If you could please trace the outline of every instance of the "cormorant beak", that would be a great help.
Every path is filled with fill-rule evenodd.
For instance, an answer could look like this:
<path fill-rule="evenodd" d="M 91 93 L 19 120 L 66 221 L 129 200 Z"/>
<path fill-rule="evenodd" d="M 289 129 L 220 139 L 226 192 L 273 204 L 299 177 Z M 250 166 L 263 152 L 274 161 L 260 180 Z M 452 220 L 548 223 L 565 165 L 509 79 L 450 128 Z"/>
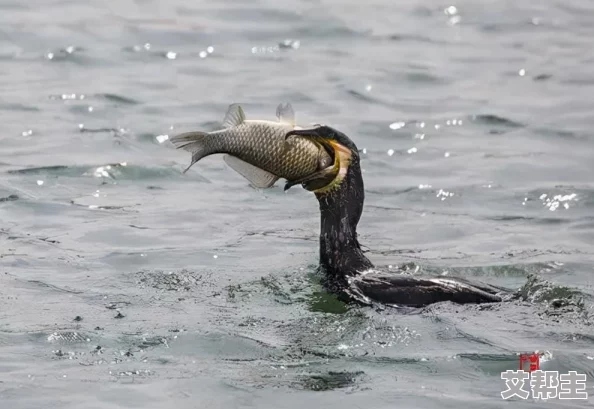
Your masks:
<path fill-rule="evenodd" d="M 324 146 L 328 146 L 328 138 L 324 137 L 320 131 L 319 133 L 319 129 L 317 126 L 316 128 L 306 129 L 295 130 L 289 131 L 285 136 L 285 140 L 293 136 L 298 136 L 306 138 L 324 145 Z"/>
<path fill-rule="evenodd" d="M 326 131 L 327 128 L 323 126 L 317 126 L 317 127 L 309 129 L 291 130 L 285 136 L 285 140 L 292 136 L 298 136 L 307 138 L 323 146 L 333 158 L 338 154 L 346 154 L 350 155 L 352 153 L 350 149 L 337 141 L 332 135 L 331 133 Z"/>

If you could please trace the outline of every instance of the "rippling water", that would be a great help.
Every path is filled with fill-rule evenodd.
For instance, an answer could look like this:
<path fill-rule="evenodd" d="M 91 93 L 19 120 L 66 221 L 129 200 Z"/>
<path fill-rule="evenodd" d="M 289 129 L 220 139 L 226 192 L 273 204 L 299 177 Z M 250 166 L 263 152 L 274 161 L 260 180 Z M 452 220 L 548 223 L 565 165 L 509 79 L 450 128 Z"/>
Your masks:
<path fill-rule="evenodd" d="M 31 3 L 3 0 L 0 11 L 0 398 L 8 408 L 65 408 L 328 407 L 502 408 L 500 371 L 517 368 L 517 352 L 546 351 L 545 370 L 587 372 L 590 401 L 549 401 L 549 407 L 590 407 L 594 398 L 594 338 L 591 324 L 594 250 L 594 143 L 592 134 L 594 99 L 594 5 L 586 0 L 533 3 L 492 0 L 480 2 L 307 0 L 297 1 L 47 1 Z M 301 124 L 327 123 L 349 134 L 361 149 L 367 196 L 360 237 L 375 264 L 415 274 L 457 274 L 523 290 L 523 299 L 490 307 L 438 305 L 413 313 L 345 306 L 323 292 L 316 277 L 318 216 L 316 199 L 302 189 L 256 191 L 215 157 L 208 157 L 183 176 L 190 156 L 173 148 L 166 137 L 180 131 L 217 129 L 230 102 L 242 102 L 249 118 L 273 119 L 277 103 L 291 101 Z M 530 399 L 512 405 L 541 405 Z M 567 305 L 550 302 L 561 297 Z"/>

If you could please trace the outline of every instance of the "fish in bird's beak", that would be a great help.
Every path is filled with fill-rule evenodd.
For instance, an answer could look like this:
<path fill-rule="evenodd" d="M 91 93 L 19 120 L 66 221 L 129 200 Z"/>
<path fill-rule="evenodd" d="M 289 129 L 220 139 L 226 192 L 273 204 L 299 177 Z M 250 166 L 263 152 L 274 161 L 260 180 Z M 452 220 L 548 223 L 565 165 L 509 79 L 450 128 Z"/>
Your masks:
<path fill-rule="evenodd" d="M 285 186 L 285 191 L 292 186 L 301 183 L 305 189 L 318 193 L 325 193 L 340 185 L 347 173 L 349 165 L 354 157 L 358 155 L 358 150 L 355 144 L 344 134 L 328 126 L 320 125 L 310 129 L 292 130 L 286 134 L 286 139 L 296 136 L 308 139 L 321 145 L 325 148 L 334 160 L 333 164 L 328 167 L 299 180 L 288 182 Z"/>
<path fill-rule="evenodd" d="M 290 103 L 277 105 L 277 121 L 247 119 L 242 107 L 236 103 L 230 105 L 223 120 L 223 129 L 211 132 L 197 131 L 182 133 L 169 139 L 176 148 L 186 150 L 192 154 L 191 164 L 185 169 L 184 173 L 195 163 L 212 154 L 224 154 L 224 160 L 229 166 L 248 180 L 252 186 L 263 189 L 271 187 L 280 177 L 289 180 L 301 179 L 329 166 L 334 160 L 321 145 L 308 139 L 296 137 L 287 142 L 285 135 L 288 131 L 298 128 L 295 119 L 295 113 Z"/>

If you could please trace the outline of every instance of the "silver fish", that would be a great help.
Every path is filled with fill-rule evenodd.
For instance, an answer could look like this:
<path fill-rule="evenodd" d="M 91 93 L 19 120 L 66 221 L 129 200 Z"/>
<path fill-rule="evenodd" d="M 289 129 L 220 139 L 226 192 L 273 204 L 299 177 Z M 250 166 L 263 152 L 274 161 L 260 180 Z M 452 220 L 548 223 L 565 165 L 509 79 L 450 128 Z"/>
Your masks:
<path fill-rule="evenodd" d="M 295 115 L 292 107 L 289 103 L 277 107 L 278 122 L 263 120 L 247 120 L 244 112 L 239 104 L 231 104 L 223 121 L 223 129 L 211 132 L 203 132 L 197 131 L 180 134 L 170 139 L 176 148 L 186 150 L 192 154 L 191 163 L 184 171 L 184 173 L 194 164 L 206 156 L 221 153 L 225 154 L 224 159 L 229 166 L 248 180 L 256 188 L 269 188 L 281 177 L 289 181 L 299 180 L 331 165 L 334 161 L 323 146 L 309 139 L 298 137 L 286 139 L 285 135 L 291 130 L 302 129 L 295 124 Z"/>

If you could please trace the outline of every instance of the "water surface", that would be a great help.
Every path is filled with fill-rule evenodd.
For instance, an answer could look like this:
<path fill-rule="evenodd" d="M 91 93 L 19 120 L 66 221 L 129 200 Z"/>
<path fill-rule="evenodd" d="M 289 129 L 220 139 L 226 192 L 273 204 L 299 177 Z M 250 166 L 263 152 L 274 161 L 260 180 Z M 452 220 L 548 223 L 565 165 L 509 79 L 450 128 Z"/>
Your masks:
<path fill-rule="evenodd" d="M 498 0 L 449 3 L 434 1 L 184 1 L 49 1 L 25 3 L 6 0 L 0 3 L 0 304 L 0 397 L 7 408 L 121 408 L 271 407 L 416 408 L 503 407 L 501 371 L 517 368 L 517 352 L 546 351 L 544 370 L 587 372 L 590 401 L 549 401 L 549 407 L 590 407 L 594 398 L 594 339 L 591 325 L 594 248 L 594 142 L 592 137 L 594 78 L 594 5 L 585 0 L 552 1 L 533 5 Z M 345 306 L 323 291 L 316 276 L 318 215 L 315 197 L 301 189 L 255 191 L 217 157 L 206 158 L 184 175 L 190 156 L 173 148 L 166 137 L 185 130 L 217 130 L 229 103 L 241 102 L 249 118 L 273 119 L 278 102 L 292 102 L 300 124 L 327 123 L 349 134 L 361 150 L 367 202 L 360 226 L 361 241 L 376 265 L 411 274 L 459 275 L 517 289 L 533 279 L 520 300 L 490 307 L 438 305 L 412 313 Z M 520 407 L 542 405 L 531 400 L 511 403 Z M 571 301 L 566 307 L 550 304 L 558 297 Z"/>

